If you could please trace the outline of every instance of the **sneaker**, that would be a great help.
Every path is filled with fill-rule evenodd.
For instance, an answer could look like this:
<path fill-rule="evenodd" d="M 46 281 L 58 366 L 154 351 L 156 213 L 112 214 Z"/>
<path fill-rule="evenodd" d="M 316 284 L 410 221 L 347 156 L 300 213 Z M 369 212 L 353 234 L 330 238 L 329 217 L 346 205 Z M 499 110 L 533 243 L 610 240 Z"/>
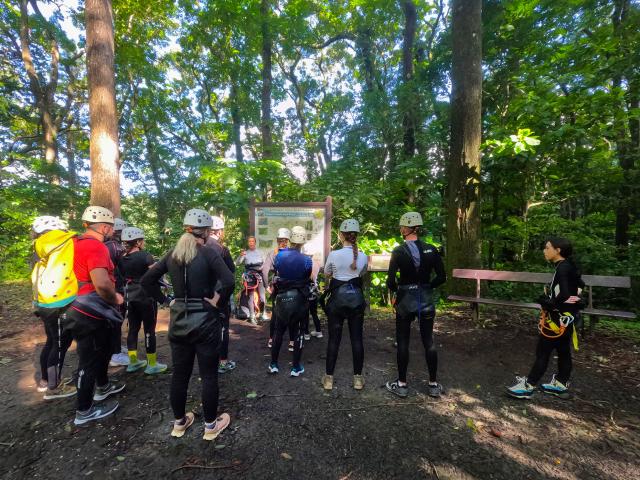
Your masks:
<path fill-rule="evenodd" d="M 211 424 L 205 423 L 205 426 L 203 438 L 204 440 L 211 441 L 215 440 L 222 431 L 227 428 L 230 423 L 230 417 L 227 413 L 223 413 Z"/>
<path fill-rule="evenodd" d="M 175 420 L 173 424 L 173 428 L 171 432 L 171 436 L 179 438 L 183 436 L 187 429 L 193 424 L 195 417 L 194 413 L 190 412 L 187 412 L 181 421 Z"/>
<path fill-rule="evenodd" d="M 51 390 L 47 388 L 47 390 L 43 397 L 44 400 L 52 400 L 56 399 L 69 397 L 75 395 L 77 392 L 76 387 L 71 385 L 67 385 L 60 383 L 56 388 Z"/>
<path fill-rule="evenodd" d="M 353 378 L 353 388 L 356 390 L 361 390 L 364 388 L 365 382 L 363 375 L 354 375 Z"/>
<path fill-rule="evenodd" d="M 408 386 L 406 385 L 402 385 L 404 386 L 399 385 L 398 381 L 393 381 L 395 382 L 387 382 L 386 385 L 386 389 L 390 392 L 398 396 L 403 398 L 408 396 Z"/>
<path fill-rule="evenodd" d="M 226 362 L 219 362 L 218 371 L 219 374 L 223 374 L 231 371 L 236 368 L 236 362 L 231 360 L 227 360 Z"/>
<path fill-rule="evenodd" d="M 121 391 L 125 388 L 125 384 L 120 382 L 110 381 L 106 386 L 102 387 L 96 387 L 96 389 L 93 398 L 94 401 L 100 401 L 106 399 L 110 395 L 117 393 Z"/>
<path fill-rule="evenodd" d="M 75 385 L 77 382 L 78 375 L 78 371 L 76 369 L 72 374 L 72 376 L 70 377 L 64 378 L 62 381 L 63 384 L 68 385 Z"/>
<path fill-rule="evenodd" d="M 443 392 L 443 388 L 441 384 L 438 383 L 434 384 L 429 383 L 428 388 L 428 395 L 434 398 L 439 398 Z"/>
<path fill-rule="evenodd" d="M 515 398 L 530 399 L 534 393 L 535 387 L 527 382 L 527 378 L 525 377 L 516 376 L 516 383 L 510 387 L 507 388 L 507 393 L 511 396 Z"/>
<path fill-rule="evenodd" d="M 279 372 L 279 368 L 277 363 L 275 362 L 271 362 L 268 370 L 270 374 L 275 374 Z"/>
<path fill-rule="evenodd" d="M 248 321 L 249 321 L 250 324 L 254 325 L 258 325 L 258 322 L 255 316 L 251 316 Z"/>
<path fill-rule="evenodd" d="M 167 370 L 168 366 L 165 364 L 161 364 L 163 363 L 156 362 L 156 364 L 152 366 L 148 364 L 144 371 L 145 374 L 150 375 L 158 374 L 163 373 Z"/>
<path fill-rule="evenodd" d="M 311 339 L 311 335 L 309 334 L 304 334 L 304 339 L 305 341 L 309 341 Z"/>
<path fill-rule="evenodd" d="M 90 409 L 85 412 L 76 411 L 76 415 L 74 421 L 74 425 L 82 425 L 88 422 L 103 418 L 113 413 L 119 406 L 118 401 L 108 401 L 96 405 L 92 405 Z"/>
<path fill-rule="evenodd" d="M 129 364 L 129 359 L 128 354 L 124 353 L 120 353 L 112 355 L 111 359 L 109 363 L 109 366 L 113 367 L 122 366 L 128 366 Z"/>
<path fill-rule="evenodd" d="M 556 396 L 560 398 L 565 399 L 569 398 L 568 384 L 563 384 L 557 380 L 554 373 L 549 383 L 543 384 L 540 387 L 544 393 L 547 393 Z"/>
<path fill-rule="evenodd" d="M 331 391 L 333 387 L 333 375 L 329 375 L 325 374 L 323 377 L 322 382 L 323 389 L 326 390 Z"/>
<path fill-rule="evenodd" d="M 269 338 L 268 343 L 267 341 L 267 346 L 268 348 L 272 348 L 273 341 L 272 338 Z"/>
<path fill-rule="evenodd" d="M 267 314 L 265 313 L 263 313 L 260 318 L 261 320 L 261 321 L 265 322 L 269 321 L 269 318 Z"/>
<path fill-rule="evenodd" d="M 310 333 L 311 336 L 317 338 L 323 338 L 323 333 L 320 331 L 314 331 Z"/>
<path fill-rule="evenodd" d="M 147 366 L 147 361 L 145 360 L 137 360 L 137 361 L 128 365 L 126 370 L 128 373 L 132 373 L 137 371 Z"/>
<path fill-rule="evenodd" d="M 46 380 L 41 380 L 37 382 L 37 384 L 36 388 L 37 392 L 42 393 L 46 392 L 48 389 L 48 381 Z"/>
<path fill-rule="evenodd" d="M 292 367 L 290 374 L 291 377 L 297 377 L 304 373 L 304 368 L 301 363 L 298 367 Z"/>
<path fill-rule="evenodd" d="M 293 352 L 294 350 L 294 342 L 292 341 L 290 341 L 288 345 L 288 350 L 289 352 Z"/>

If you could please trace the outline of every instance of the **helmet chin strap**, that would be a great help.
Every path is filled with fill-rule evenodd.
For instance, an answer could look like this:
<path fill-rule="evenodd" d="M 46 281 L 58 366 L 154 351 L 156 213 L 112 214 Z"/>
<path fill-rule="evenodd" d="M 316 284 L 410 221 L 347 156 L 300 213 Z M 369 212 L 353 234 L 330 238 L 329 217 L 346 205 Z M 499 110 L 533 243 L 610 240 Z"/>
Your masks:
<path fill-rule="evenodd" d="M 88 230 L 91 230 L 96 233 L 102 236 L 103 240 L 103 242 L 109 239 L 105 234 L 92 227 L 93 226 L 89 225 L 87 227 Z"/>

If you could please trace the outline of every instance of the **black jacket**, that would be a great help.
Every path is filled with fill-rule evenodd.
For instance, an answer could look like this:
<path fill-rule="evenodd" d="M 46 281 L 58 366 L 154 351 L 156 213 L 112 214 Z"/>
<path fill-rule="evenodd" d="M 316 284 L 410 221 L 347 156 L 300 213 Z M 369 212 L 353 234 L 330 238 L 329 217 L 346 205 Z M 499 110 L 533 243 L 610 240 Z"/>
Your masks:
<path fill-rule="evenodd" d="M 420 266 L 416 269 L 408 246 L 404 243 L 393 250 L 390 261 L 386 286 L 392 291 L 396 291 L 399 285 L 408 285 L 412 284 L 427 285 L 434 288 L 442 284 L 446 281 L 446 275 L 442 259 L 438 249 L 434 246 L 418 240 L 415 242 L 420 254 Z M 395 278 L 398 271 L 400 275 L 399 279 Z M 432 273 L 436 276 L 432 279 Z"/>

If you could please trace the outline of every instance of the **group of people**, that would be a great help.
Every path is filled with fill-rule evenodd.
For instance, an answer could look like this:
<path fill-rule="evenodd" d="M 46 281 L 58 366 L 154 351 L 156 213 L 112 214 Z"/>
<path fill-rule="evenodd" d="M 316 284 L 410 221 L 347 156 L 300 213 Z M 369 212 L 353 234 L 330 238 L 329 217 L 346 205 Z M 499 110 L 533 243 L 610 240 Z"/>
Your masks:
<path fill-rule="evenodd" d="M 345 321 L 349 329 L 353 366 L 353 388 L 360 391 L 365 387 L 363 327 L 366 302 L 362 281 L 368 265 L 367 256 L 358 249 L 359 221 L 346 218 L 339 227 L 340 248 L 330 252 L 324 264 L 325 289 L 319 292 L 317 278 L 320 267 L 304 249 L 308 233 L 301 225 L 277 230 L 277 248 L 264 258 L 250 237 L 247 250 L 234 262 L 224 242 L 224 220 L 201 209 L 189 209 L 183 220 L 184 232 L 173 248 L 157 261 L 144 249 L 144 231 L 130 227 L 104 207 L 90 205 L 82 216 L 84 232 L 78 235 L 68 231 L 66 224 L 56 217 L 37 217 L 32 226 L 36 259 L 32 276 L 36 314 L 42 319 L 47 339 L 41 354 L 41 379 L 37 387 L 47 400 L 77 395 L 77 407 L 74 423 L 79 425 L 111 415 L 118 407 L 118 402 L 107 398 L 125 389 L 125 384 L 108 378 L 109 362 L 127 363 L 127 373 L 141 370 L 150 375 L 164 373 L 168 366 L 157 361 L 155 330 L 158 303 L 169 303 L 170 320 L 168 334 L 172 358 L 170 400 L 175 419 L 170 435 L 181 438 L 194 421 L 195 413 L 186 411 L 187 391 L 196 357 L 202 382 L 202 402 L 205 440 L 213 440 L 231 423 L 229 414 L 218 414 L 218 375 L 234 370 L 236 363 L 228 358 L 230 318 L 236 263 L 259 274 L 254 285 L 262 314 L 249 308 L 249 321 L 266 320 L 266 291 L 273 301 L 268 345 L 272 352 L 268 373 L 280 373 L 279 360 L 284 334 L 288 331 L 293 358 L 290 375 L 296 378 L 304 373 L 302 354 L 305 340 L 323 336 L 317 312 L 318 303 L 326 313 L 328 337 L 325 370 L 320 383 L 325 390 L 332 390 L 338 353 Z M 433 336 L 435 313 L 434 290 L 447 280 L 439 249 L 419 239 L 423 221 L 419 212 L 408 212 L 400 217 L 399 228 L 404 242 L 392 251 L 386 285 L 395 295 L 397 360 L 398 376 L 385 384 L 388 391 L 403 398 L 409 394 L 407 379 L 411 325 L 417 318 L 427 366 L 429 396 L 439 397 L 443 390 L 437 379 L 438 358 Z M 573 334 L 573 314 L 580 310 L 580 276 L 571 260 L 571 246 L 565 239 L 550 239 L 545 246 L 545 258 L 556 265 L 556 274 L 542 306 L 549 314 L 539 340 L 536 362 L 528 377 L 519 377 L 507 393 L 519 398 L 530 398 L 549 361 L 551 351 L 558 349 L 560 373 L 541 389 L 560 397 L 566 394 L 571 367 L 570 339 Z M 77 346 L 78 370 L 68 381 L 62 378 L 64 355 L 74 339 Z M 123 319 L 128 318 L 127 358 L 120 358 Z M 141 327 L 144 331 L 146 360 L 138 359 L 138 337 Z M 166 274 L 174 291 L 169 299 L 163 289 Z M 309 332 L 309 315 L 315 322 L 315 332 Z M 243 279 L 243 292 L 250 291 Z"/>

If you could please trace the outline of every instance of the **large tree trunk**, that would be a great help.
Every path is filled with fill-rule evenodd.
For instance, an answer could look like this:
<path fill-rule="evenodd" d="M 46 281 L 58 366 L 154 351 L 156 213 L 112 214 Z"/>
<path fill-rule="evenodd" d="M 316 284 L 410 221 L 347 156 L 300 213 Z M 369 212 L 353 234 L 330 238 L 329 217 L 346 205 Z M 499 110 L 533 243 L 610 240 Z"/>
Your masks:
<path fill-rule="evenodd" d="M 120 216 L 119 154 L 118 131 L 115 90 L 113 13 L 110 0 L 85 0 L 86 47 L 89 97 L 90 131 L 91 195 L 90 204 L 108 207 L 116 216 Z"/>
<path fill-rule="evenodd" d="M 161 175 L 161 161 L 157 149 L 155 148 L 156 140 L 153 136 L 150 129 L 145 129 L 146 150 L 147 156 L 153 179 L 157 192 L 156 212 L 157 220 L 157 224 L 161 233 L 164 234 L 168 217 L 166 194 L 163 181 Z"/>
<path fill-rule="evenodd" d="M 239 163 L 243 163 L 244 161 L 241 138 L 241 130 L 242 120 L 240 114 L 239 102 L 238 81 L 237 74 L 233 75 L 230 96 L 231 103 L 230 110 L 232 120 L 233 140 L 235 148 L 236 161 Z"/>
<path fill-rule="evenodd" d="M 273 159 L 274 157 L 272 130 L 271 105 L 272 89 L 272 46 L 273 42 L 272 37 L 270 20 L 271 16 L 271 4 L 270 0 L 261 0 L 261 7 L 260 11 L 261 15 L 262 53 L 261 54 L 262 63 L 261 118 L 262 157 L 262 159 Z"/>
<path fill-rule="evenodd" d="M 417 14 L 414 0 L 402 0 L 402 9 L 404 14 L 405 22 L 403 37 L 402 58 L 402 69 L 403 87 L 399 104 L 402 110 L 403 140 L 403 158 L 410 158 L 414 155 L 416 147 L 416 126 L 417 122 L 416 101 L 417 96 L 414 95 L 413 81 L 414 73 L 414 46 L 417 23 Z"/>
<path fill-rule="evenodd" d="M 447 245 L 446 260 L 449 276 L 453 268 L 478 268 L 481 264 L 480 211 L 480 146 L 481 138 L 482 62 L 481 20 L 482 0 L 452 0 L 452 67 L 451 122 L 450 154 L 447 171 L 447 197 L 448 201 L 447 224 Z M 466 293 L 471 282 L 455 282 L 450 278 L 450 288 L 457 293 Z"/>

